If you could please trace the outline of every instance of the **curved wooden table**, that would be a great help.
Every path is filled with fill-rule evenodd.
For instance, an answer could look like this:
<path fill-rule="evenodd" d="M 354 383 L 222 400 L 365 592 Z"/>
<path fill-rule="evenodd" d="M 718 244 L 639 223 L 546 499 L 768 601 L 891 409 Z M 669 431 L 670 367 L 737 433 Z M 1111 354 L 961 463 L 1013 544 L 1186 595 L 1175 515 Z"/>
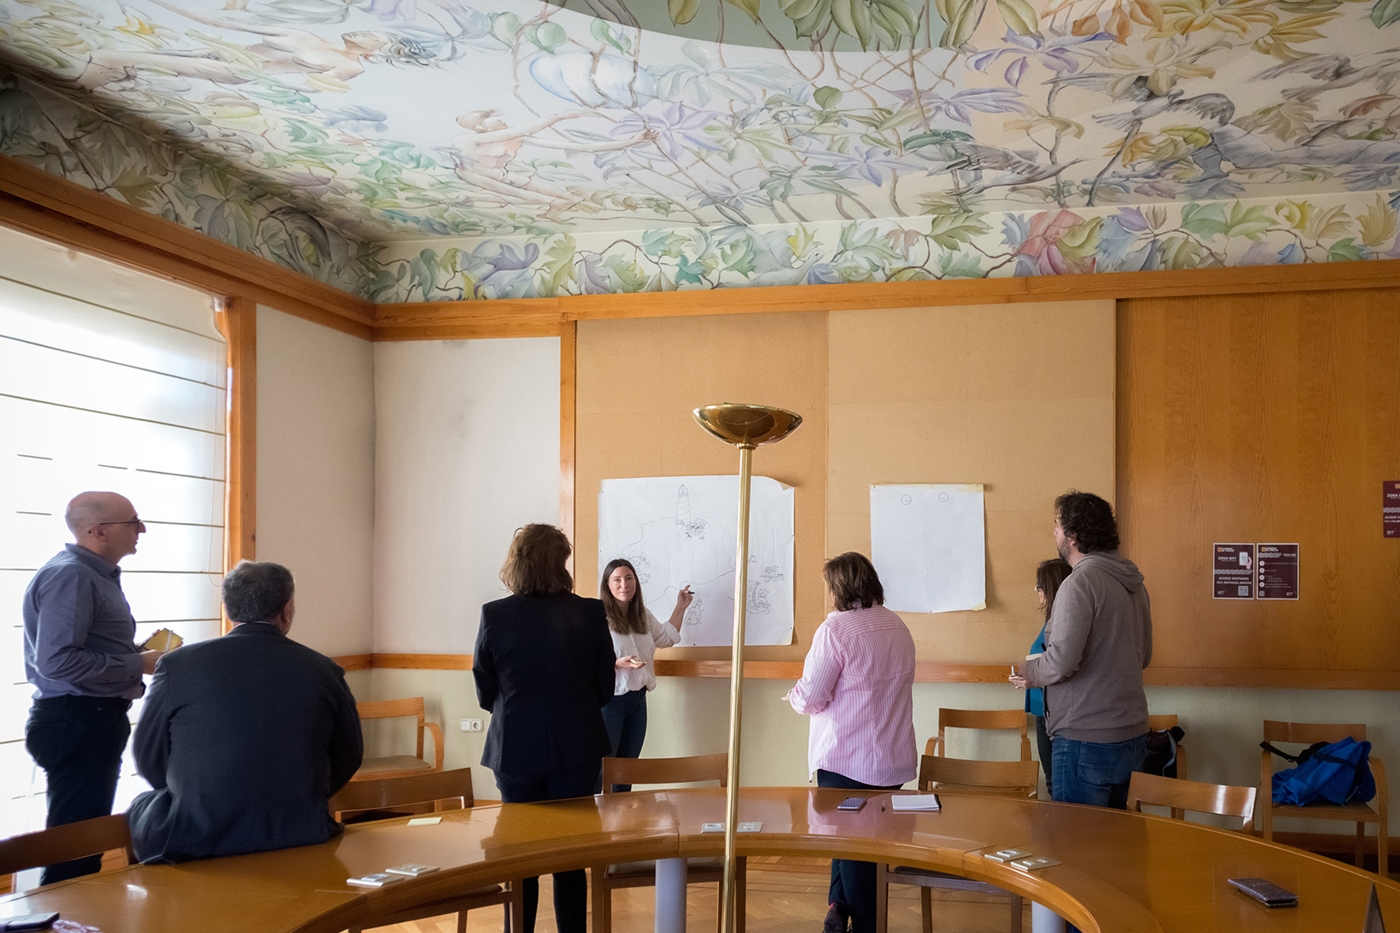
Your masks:
<path fill-rule="evenodd" d="M 861 812 L 837 811 L 835 805 L 852 791 L 799 788 L 745 788 L 741 794 L 740 819 L 762 821 L 762 833 L 740 835 L 739 854 L 861 858 L 938 869 L 992 882 L 1048 906 L 1084 930 L 1105 933 L 1235 931 L 1242 933 L 1360 933 L 1372 882 L 1392 926 L 1400 927 L 1400 885 L 1331 860 L 1246 836 L 1154 816 L 1054 803 L 944 794 L 941 813 L 896 813 L 888 808 L 888 793 L 866 792 L 871 801 Z M 357 825 L 324 845 L 171 866 L 137 866 L 3 898 L 0 917 L 57 909 L 66 918 L 112 933 L 247 933 L 335 933 L 393 910 L 440 899 L 483 884 L 605 862 L 722 854 L 723 835 L 701 833 L 701 824 L 724 819 L 723 790 L 696 789 L 612 795 L 542 804 L 496 805 L 446 813 L 437 825 L 408 826 L 405 819 Z M 1299 894 L 1298 908 L 1269 910 L 1232 889 L 1227 877 L 1262 876 Z M 344 879 L 405 862 L 438 864 L 440 872 L 373 890 L 350 887 Z M 1022 846 L 1063 864 L 1030 874 L 981 858 L 981 850 Z"/>

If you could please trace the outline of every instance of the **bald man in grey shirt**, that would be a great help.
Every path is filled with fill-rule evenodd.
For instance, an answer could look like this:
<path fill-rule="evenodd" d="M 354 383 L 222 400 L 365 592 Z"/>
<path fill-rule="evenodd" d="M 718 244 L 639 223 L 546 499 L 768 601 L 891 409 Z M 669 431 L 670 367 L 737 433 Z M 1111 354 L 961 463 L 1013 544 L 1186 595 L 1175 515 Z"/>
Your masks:
<path fill-rule="evenodd" d="M 144 689 L 142 676 L 153 671 L 160 652 L 143 651 L 134 644 L 135 620 L 121 587 L 119 560 L 136 551 L 137 539 L 146 530 L 130 501 L 115 493 L 86 491 L 69 502 L 64 518 L 76 540 L 39 569 L 27 588 L 22 608 L 26 678 L 36 689 L 26 729 L 26 749 L 47 775 L 47 826 L 56 826 L 111 814 L 123 753 L 130 731 L 127 710 Z M 41 881 L 44 885 L 100 870 L 101 857 L 94 856 L 45 868 Z"/>

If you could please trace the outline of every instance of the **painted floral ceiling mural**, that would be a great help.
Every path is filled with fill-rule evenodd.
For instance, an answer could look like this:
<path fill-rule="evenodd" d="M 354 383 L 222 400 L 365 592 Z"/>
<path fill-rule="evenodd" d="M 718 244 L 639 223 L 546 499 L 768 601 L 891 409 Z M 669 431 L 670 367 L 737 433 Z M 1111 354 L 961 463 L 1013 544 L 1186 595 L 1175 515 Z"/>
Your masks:
<path fill-rule="evenodd" d="M 0 150 L 379 301 L 529 296 L 674 288 L 1103 271 L 1377 258 L 1396 252 L 1400 148 L 1400 0 L 383 0 L 0 0 L 0 52 L 13 70 L 0 84 Z"/>

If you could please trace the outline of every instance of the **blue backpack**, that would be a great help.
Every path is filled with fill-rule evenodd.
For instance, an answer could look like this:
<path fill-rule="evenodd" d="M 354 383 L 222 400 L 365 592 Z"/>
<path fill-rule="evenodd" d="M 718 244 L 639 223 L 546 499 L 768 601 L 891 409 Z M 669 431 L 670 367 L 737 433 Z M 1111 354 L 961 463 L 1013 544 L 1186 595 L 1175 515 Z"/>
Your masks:
<path fill-rule="evenodd" d="M 1262 748 L 1287 760 L 1296 763 L 1296 767 L 1274 773 L 1272 777 L 1272 800 L 1275 805 L 1305 806 L 1320 801 L 1338 805 L 1369 802 L 1376 794 L 1375 782 L 1369 766 L 1370 742 L 1358 742 L 1350 737 L 1334 743 L 1317 743 L 1308 747 L 1295 758 L 1265 742 L 1260 743 Z"/>

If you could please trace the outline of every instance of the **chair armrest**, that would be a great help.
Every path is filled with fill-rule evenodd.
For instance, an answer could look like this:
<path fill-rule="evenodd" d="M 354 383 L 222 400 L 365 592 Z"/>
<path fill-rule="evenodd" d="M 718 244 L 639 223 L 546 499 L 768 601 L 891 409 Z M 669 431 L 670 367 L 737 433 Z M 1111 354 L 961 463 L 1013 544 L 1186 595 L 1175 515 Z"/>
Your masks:
<path fill-rule="evenodd" d="M 930 756 L 936 756 L 940 754 L 939 749 L 939 739 L 936 735 L 927 740 L 924 754 Z"/>
<path fill-rule="evenodd" d="M 1372 755 L 1370 763 L 1377 790 L 1376 801 L 1377 812 L 1382 822 L 1388 821 L 1388 783 L 1382 760 Z"/>
<path fill-rule="evenodd" d="M 433 741 L 435 761 L 434 770 L 440 772 L 443 770 L 444 762 L 444 745 L 442 729 L 437 723 L 431 722 L 426 722 L 425 725 L 432 735 Z"/>

